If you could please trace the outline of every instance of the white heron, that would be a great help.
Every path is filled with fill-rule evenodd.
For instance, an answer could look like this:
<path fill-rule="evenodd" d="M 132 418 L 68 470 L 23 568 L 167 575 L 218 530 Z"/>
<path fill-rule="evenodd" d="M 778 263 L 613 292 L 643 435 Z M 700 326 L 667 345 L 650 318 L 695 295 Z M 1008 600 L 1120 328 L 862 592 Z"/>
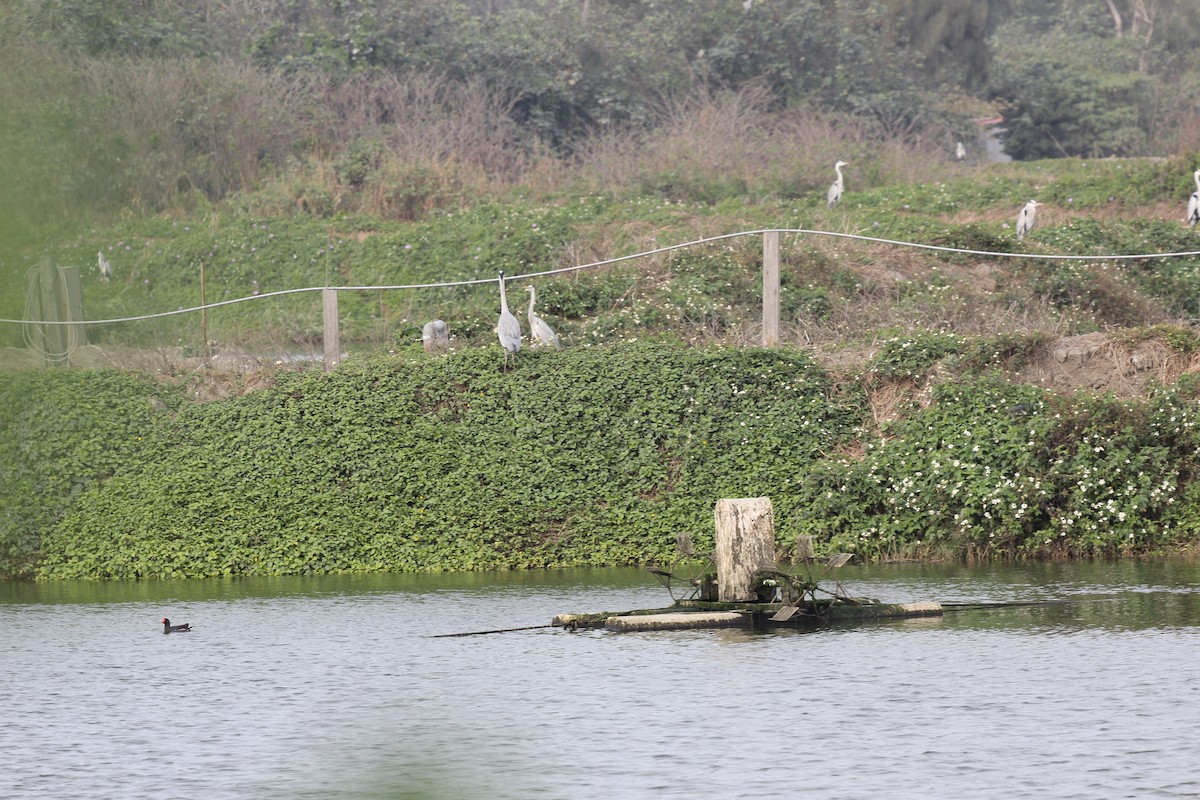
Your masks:
<path fill-rule="evenodd" d="M 106 282 L 110 281 L 112 277 L 112 269 L 110 264 L 101 250 L 98 254 L 98 263 L 101 279 Z"/>
<path fill-rule="evenodd" d="M 1035 224 L 1036 208 L 1040 203 L 1035 200 L 1030 200 L 1019 212 L 1017 218 L 1016 230 L 1018 241 L 1021 241 L 1033 228 Z"/>
<path fill-rule="evenodd" d="M 840 199 L 843 189 L 843 177 L 841 167 L 848 165 L 848 163 L 840 160 L 835 163 L 834 167 L 836 174 L 836 179 L 830 187 L 827 194 L 827 205 L 830 207 L 834 206 Z"/>
<path fill-rule="evenodd" d="M 963 143 L 960 140 L 956 145 L 956 159 L 960 161 L 965 160 L 967 155 L 965 147 Z"/>
<path fill-rule="evenodd" d="M 444 320 L 436 319 L 424 324 L 422 331 L 422 340 L 425 351 L 430 354 L 435 354 L 443 352 L 448 348 L 449 342 L 448 326 Z"/>
<path fill-rule="evenodd" d="M 518 352 L 521 346 L 521 332 L 518 320 L 508 309 L 504 274 L 502 270 L 499 274 L 499 283 L 501 307 L 500 316 L 497 324 L 496 331 L 500 343 L 505 352 L 505 368 L 507 368 L 510 354 L 514 354 Z"/>
<path fill-rule="evenodd" d="M 558 336 L 552 328 L 541 318 L 536 315 L 534 310 L 536 299 L 536 293 L 534 285 L 530 284 L 525 288 L 530 294 L 530 299 L 528 311 L 528 318 L 531 335 L 531 343 L 536 342 L 543 345 L 551 345 L 556 350 L 561 350 L 562 346 Z"/>
<path fill-rule="evenodd" d="M 1189 198 L 1187 210 L 1187 222 L 1190 227 L 1195 227 L 1200 221 L 1200 170 L 1196 170 L 1193 175 L 1197 190 Z"/>

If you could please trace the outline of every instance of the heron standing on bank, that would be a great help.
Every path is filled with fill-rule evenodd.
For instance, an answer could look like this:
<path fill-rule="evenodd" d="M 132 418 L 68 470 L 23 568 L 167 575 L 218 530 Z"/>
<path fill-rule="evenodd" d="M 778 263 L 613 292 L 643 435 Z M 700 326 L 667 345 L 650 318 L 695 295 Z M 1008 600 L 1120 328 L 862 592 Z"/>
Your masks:
<path fill-rule="evenodd" d="M 959 162 L 965 160 L 967 155 L 965 147 L 963 143 L 960 140 L 956 145 L 956 158 Z"/>
<path fill-rule="evenodd" d="M 1030 200 L 1021 210 L 1018 215 L 1016 230 L 1018 241 L 1022 241 L 1025 236 L 1032 230 L 1035 224 L 1036 208 L 1040 203 L 1035 200 Z"/>
<path fill-rule="evenodd" d="M 98 265 L 101 277 L 104 282 L 109 282 L 112 277 L 112 270 L 110 264 L 101 251 L 98 254 Z"/>
<path fill-rule="evenodd" d="M 530 299 L 528 311 L 528 318 L 531 335 L 531 343 L 536 342 L 543 345 L 551 345 L 556 350 L 561 350 L 562 346 L 558 336 L 552 328 L 541 318 L 536 315 L 534 310 L 536 299 L 536 293 L 534 285 L 530 284 L 526 288 L 530 295 Z"/>
<path fill-rule="evenodd" d="M 849 163 L 839 160 L 833 165 L 836 173 L 836 179 L 830 187 L 827 194 L 827 205 L 830 207 L 834 206 L 840 199 L 843 189 L 844 182 L 841 168 Z"/>
<path fill-rule="evenodd" d="M 505 368 L 507 368 L 510 354 L 515 355 L 519 351 L 521 344 L 521 332 L 518 320 L 509 310 L 507 302 L 504 272 L 502 270 L 499 274 L 499 282 L 501 310 L 496 329 L 498 339 L 505 352 Z"/>
<path fill-rule="evenodd" d="M 422 330 L 422 341 L 425 352 L 431 354 L 437 354 L 445 351 L 449 345 L 449 336 L 448 327 L 445 321 L 438 319 L 425 323 Z"/>

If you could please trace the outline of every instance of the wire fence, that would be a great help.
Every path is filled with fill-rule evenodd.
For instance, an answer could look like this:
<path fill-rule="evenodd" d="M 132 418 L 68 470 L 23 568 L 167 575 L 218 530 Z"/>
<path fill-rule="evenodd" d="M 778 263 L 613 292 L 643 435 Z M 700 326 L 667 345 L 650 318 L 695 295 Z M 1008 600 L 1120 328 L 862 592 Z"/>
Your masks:
<path fill-rule="evenodd" d="M 1124 254 L 1074 255 L 979 250 L 921 243 L 850 233 L 801 228 L 767 228 L 717 235 L 572 266 L 506 276 L 506 281 L 515 282 L 580 272 L 653 257 L 674 251 L 728 240 L 762 236 L 766 242 L 783 234 L 834 238 L 955 255 L 975 256 L 985 258 L 1077 262 L 1113 262 L 1192 257 L 1200 256 L 1200 250 Z M 31 328 L 45 330 L 47 326 L 67 326 L 72 332 L 82 330 L 87 326 L 109 325 L 144 322 L 183 315 L 200 313 L 244 303 L 288 296 L 321 293 L 327 297 L 329 293 L 443 290 L 497 283 L 497 278 L 472 279 L 430 283 L 367 285 L 315 286 L 265 292 L 168 311 L 102 319 L 36 319 L 32 313 L 33 306 L 27 302 L 25 319 L 0 319 L 0 324 L 27 326 L 25 337 L 27 346 L 36 349 L 45 338 L 28 332 Z M 69 353 L 44 353 L 47 362 L 68 360 Z M 327 319 L 323 325 L 327 336 L 330 329 Z M 329 303 L 326 299 L 324 311 L 328 315 Z M 32 297 L 34 289 L 30 286 L 27 296 Z M 326 343 L 326 357 L 328 365 L 328 343 Z M 768 290 L 764 280 L 764 297 Z"/>

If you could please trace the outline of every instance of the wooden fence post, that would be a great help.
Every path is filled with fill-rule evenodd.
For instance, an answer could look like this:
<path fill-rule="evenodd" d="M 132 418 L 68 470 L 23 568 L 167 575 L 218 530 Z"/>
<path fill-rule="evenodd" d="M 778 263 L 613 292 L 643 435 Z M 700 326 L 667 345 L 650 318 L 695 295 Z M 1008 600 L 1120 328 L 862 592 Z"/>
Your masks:
<path fill-rule="evenodd" d="M 769 497 L 736 499 L 719 499 L 715 508 L 716 538 L 715 558 L 717 571 L 718 600 L 722 602 L 747 602 L 756 600 L 757 596 L 753 586 L 754 573 L 761 568 L 775 569 L 776 565 L 773 507 Z"/>
<path fill-rule="evenodd" d="M 336 289 L 325 287 L 323 291 L 323 331 L 324 371 L 329 372 L 336 368 L 340 362 L 340 343 L 338 298 Z"/>
<path fill-rule="evenodd" d="M 763 334 L 762 343 L 764 347 L 773 347 L 778 345 L 779 339 L 780 306 L 780 244 L 779 231 L 772 230 L 763 232 Z"/>

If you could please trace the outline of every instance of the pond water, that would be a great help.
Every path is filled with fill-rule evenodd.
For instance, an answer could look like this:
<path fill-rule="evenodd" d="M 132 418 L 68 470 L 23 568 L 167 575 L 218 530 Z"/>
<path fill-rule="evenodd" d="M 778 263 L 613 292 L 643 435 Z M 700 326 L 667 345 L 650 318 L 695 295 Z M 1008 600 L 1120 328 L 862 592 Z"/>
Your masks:
<path fill-rule="evenodd" d="M 1138 798 L 1200 796 L 1200 565 L 1174 563 L 1064 564 L 971 568 L 955 565 L 849 566 L 836 575 L 849 592 L 890 602 L 1072 600 L 1067 603 L 949 612 L 944 617 L 781 632 L 725 630 L 617 634 L 540 629 L 455 638 L 432 638 L 435 634 L 543 625 L 556 613 L 653 608 L 670 600 L 651 574 L 634 569 L 424 576 L 356 576 L 145 583 L 0 584 L 0 796 L 7 798 L 580 798 L 808 796 L 830 798 Z M 161 617 L 193 624 L 194 633 L 163 636 Z"/>

